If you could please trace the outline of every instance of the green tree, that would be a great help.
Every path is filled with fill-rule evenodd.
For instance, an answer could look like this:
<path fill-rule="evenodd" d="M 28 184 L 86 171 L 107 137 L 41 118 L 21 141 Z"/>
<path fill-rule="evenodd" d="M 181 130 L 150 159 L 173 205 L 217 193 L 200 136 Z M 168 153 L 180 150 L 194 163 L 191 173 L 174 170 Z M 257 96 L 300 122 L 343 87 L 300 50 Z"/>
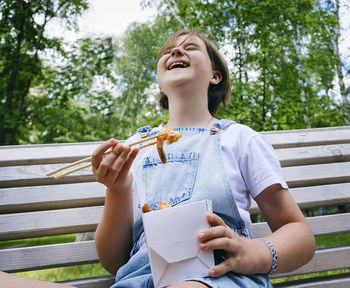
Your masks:
<path fill-rule="evenodd" d="M 40 81 L 32 90 L 29 96 L 29 107 L 32 112 L 30 124 L 31 142 L 67 142 L 101 140 L 111 137 L 111 133 L 115 124 L 114 112 L 118 108 L 114 90 L 117 85 L 117 79 L 113 69 L 115 54 L 115 48 L 111 38 L 83 38 L 78 40 L 68 49 L 64 52 L 64 56 L 59 54 L 51 58 L 60 57 L 58 63 L 46 63 Z"/>
<path fill-rule="evenodd" d="M 218 43 L 225 47 L 226 58 L 232 72 L 232 108 L 228 110 L 220 110 L 220 117 L 228 117 L 249 125 L 258 130 L 285 129 L 326 126 L 343 125 L 348 117 L 340 105 L 328 93 L 333 87 L 337 62 L 331 46 L 332 30 L 339 25 L 339 20 L 334 13 L 329 13 L 323 18 L 325 8 L 316 0 L 279 1 L 275 0 L 237 0 L 233 1 L 221 0 L 214 1 L 184 0 L 160 0 L 144 3 L 157 7 L 159 15 L 176 18 L 180 17 L 184 27 L 205 27 Z M 177 11 L 177 17 L 168 15 Z M 325 24 L 329 29 L 324 30 Z"/>
<path fill-rule="evenodd" d="M 26 126 L 29 120 L 31 111 L 28 111 L 27 97 L 30 89 L 34 81 L 40 78 L 42 73 L 42 60 L 40 57 L 40 53 L 48 49 L 60 49 L 61 40 L 56 38 L 49 38 L 45 33 L 45 29 L 49 21 L 56 18 L 64 21 L 69 25 L 74 24 L 75 16 L 79 15 L 88 8 L 88 4 L 87 0 L 76 0 L 72 1 L 64 0 L 45 0 L 29 1 L 19 0 L 17 1 L 5 0 L 0 2 L 0 117 L 0 144 L 17 144 L 27 131 Z"/>

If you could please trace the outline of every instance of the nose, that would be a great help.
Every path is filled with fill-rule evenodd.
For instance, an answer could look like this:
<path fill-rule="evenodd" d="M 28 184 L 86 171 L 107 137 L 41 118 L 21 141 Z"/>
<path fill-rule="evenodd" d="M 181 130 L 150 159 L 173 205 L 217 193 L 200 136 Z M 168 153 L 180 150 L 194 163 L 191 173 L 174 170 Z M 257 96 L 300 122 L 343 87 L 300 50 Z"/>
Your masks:
<path fill-rule="evenodd" d="M 171 52 L 171 56 L 180 56 L 184 54 L 184 50 L 182 46 L 177 46 L 173 48 L 172 48 Z"/>

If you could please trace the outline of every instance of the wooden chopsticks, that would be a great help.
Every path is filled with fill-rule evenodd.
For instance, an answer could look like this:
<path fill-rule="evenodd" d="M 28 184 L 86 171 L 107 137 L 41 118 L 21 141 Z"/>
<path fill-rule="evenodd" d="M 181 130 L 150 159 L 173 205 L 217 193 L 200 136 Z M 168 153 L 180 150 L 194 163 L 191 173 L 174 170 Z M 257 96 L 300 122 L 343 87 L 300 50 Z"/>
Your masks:
<path fill-rule="evenodd" d="M 49 176 L 55 175 L 54 178 L 57 179 L 61 178 L 68 175 L 78 171 L 89 167 L 93 164 L 91 162 L 92 158 L 90 155 L 90 157 L 84 158 L 61 167 L 48 172 L 46 175 Z M 128 145 L 128 146 L 132 146 L 143 143 L 156 138 L 159 136 L 157 135 L 153 135 L 155 136 L 148 137 L 135 142 Z M 142 149 L 149 146 L 153 145 L 157 143 L 157 140 L 145 144 L 138 147 L 138 149 Z M 88 162 L 90 163 L 75 168 L 67 171 L 62 171 L 75 166 L 84 163 L 84 162 Z M 106 155 L 112 152 L 111 148 L 110 150 L 105 151 L 105 155 Z"/>

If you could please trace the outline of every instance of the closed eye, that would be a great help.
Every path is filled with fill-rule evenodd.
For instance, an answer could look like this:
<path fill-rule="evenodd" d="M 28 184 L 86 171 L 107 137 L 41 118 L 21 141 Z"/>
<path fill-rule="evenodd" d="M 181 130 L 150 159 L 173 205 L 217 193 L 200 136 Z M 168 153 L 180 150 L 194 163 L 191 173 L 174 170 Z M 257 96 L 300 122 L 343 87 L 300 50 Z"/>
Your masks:
<path fill-rule="evenodd" d="M 185 46 L 185 50 L 195 50 L 199 49 L 199 46 L 194 43 L 189 43 Z"/>
<path fill-rule="evenodd" d="M 168 48 L 164 50 L 164 54 L 169 54 L 171 52 L 171 48 Z"/>

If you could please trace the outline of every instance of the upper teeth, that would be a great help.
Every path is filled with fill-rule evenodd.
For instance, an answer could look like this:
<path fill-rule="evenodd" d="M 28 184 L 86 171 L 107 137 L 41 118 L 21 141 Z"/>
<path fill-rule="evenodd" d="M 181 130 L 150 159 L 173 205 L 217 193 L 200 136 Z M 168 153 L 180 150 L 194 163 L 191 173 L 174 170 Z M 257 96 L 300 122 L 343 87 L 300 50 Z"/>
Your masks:
<path fill-rule="evenodd" d="M 182 67 L 186 67 L 186 64 L 182 62 L 175 62 L 171 64 L 169 68 L 169 70 L 173 68 L 173 67 L 177 65 L 181 65 Z"/>

